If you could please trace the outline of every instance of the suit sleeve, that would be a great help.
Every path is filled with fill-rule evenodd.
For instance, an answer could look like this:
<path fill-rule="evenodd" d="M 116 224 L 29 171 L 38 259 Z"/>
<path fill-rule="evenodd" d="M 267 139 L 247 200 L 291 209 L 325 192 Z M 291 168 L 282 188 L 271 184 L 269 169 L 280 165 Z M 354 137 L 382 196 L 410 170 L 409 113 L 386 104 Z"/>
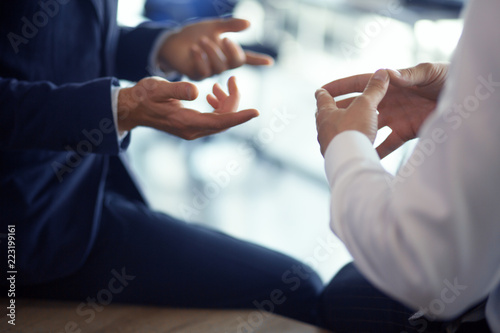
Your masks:
<path fill-rule="evenodd" d="M 119 147 L 116 130 L 113 119 L 111 100 L 111 86 L 118 84 L 114 78 L 103 78 L 76 84 L 66 84 L 57 86 L 47 81 L 29 82 L 0 77 L 0 150 L 15 150 L 38 149 L 62 151 L 70 149 L 90 153 L 116 154 L 128 144 L 129 137 Z"/>
<path fill-rule="evenodd" d="M 116 76 L 122 79 L 133 81 L 137 81 L 147 76 L 150 76 L 152 71 L 149 61 L 151 52 L 155 43 L 160 35 L 167 30 L 176 28 L 175 23 L 160 24 L 151 22 L 147 22 L 135 28 L 120 27 L 119 34 L 116 57 Z"/>

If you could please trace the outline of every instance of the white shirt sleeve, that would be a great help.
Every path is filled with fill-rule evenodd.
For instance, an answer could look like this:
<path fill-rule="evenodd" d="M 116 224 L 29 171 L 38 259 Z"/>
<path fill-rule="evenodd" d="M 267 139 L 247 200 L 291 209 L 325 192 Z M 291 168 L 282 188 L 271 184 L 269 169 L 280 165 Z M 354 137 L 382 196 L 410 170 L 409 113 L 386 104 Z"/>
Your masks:
<path fill-rule="evenodd" d="M 117 86 L 112 86 L 111 89 L 111 97 L 112 109 L 113 117 L 117 135 L 117 137 L 119 144 L 121 143 L 128 133 L 128 131 L 120 131 L 118 128 L 118 114 L 117 116 L 118 110 L 118 96 L 121 89 L 121 87 Z"/>
<path fill-rule="evenodd" d="M 370 141 L 361 133 L 353 131 L 343 132 L 332 140 L 325 154 L 325 168 L 331 191 L 331 228 L 345 243 L 360 270 L 371 282 L 390 295 L 408 305 L 425 311 L 431 316 L 445 318 L 456 316 L 489 295 L 489 312 L 500 313 L 500 300 L 492 294 L 500 286 L 500 185 L 500 49 L 500 20 L 496 17 L 500 10 L 500 2 L 492 0 L 473 0 L 467 9 L 464 31 L 450 69 L 450 75 L 436 110 L 423 125 L 417 147 L 406 164 L 393 176 L 384 170 Z M 500 327 L 491 327 L 495 331 L 500 331 Z"/>

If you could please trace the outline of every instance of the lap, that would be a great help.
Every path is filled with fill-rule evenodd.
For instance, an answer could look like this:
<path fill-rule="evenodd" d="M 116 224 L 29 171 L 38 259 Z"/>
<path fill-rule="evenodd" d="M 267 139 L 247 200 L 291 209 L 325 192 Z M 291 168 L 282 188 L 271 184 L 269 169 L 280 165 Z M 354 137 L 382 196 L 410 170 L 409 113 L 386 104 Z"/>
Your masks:
<path fill-rule="evenodd" d="M 408 319 L 414 312 L 389 298 L 373 286 L 363 277 L 351 262 L 340 270 L 328 286 L 324 290 L 321 301 L 321 314 L 326 326 L 338 332 L 397 332 L 397 333 L 404 332 L 409 328 L 413 329 L 407 332 L 416 332 L 408 323 Z"/>
<path fill-rule="evenodd" d="M 428 320 L 423 318 L 410 323 L 409 318 L 416 312 L 388 296 L 370 283 L 357 269 L 351 262 L 343 267 L 325 288 L 320 301 L 320 317 L 324 326 L 338 333 L 346 332 L 351 333 L 364 332 L 407 333 L 423 333 L 446 332 L 446 323 Z M 463 324 L 457 333 L 481 332 L 489 332 L 487 322 L 484 320 L 479 322 Z"/>
<path fill-rule="evenodd" d="M 301 263 L 285 255 L 229 236 L 207 228 L 182 222 L 164 214 L 154 212 L 141 203 L 133 203 L 113 193 L 107 193 L 98 237 L 92 251 L 83 267 L 72 276 L 47 284 L 25 288 L 25 296 L 88 301 L 89 297 L 99 300 L 99 292 L 102 299 L 112 297 L 112 301 L 130 303 L 180 307 L 225 308 L 259 308 L 310 322 L 315 322 L 315 311 L 322 285 L 318 275 Z"/>

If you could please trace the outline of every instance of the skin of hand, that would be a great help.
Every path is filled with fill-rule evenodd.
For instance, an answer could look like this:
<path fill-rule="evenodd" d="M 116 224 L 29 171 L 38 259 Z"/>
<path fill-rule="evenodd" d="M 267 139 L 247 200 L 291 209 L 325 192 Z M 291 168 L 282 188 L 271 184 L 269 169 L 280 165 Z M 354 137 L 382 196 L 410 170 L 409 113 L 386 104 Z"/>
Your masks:
<path fill-rule="evenodd" d="M 379 70 L 370 78 L 362 94 L 354 99 L 346 108 L 339 107 L 326 89 L 318 89 L 316 93 L 317 105 L 316 122 L 318 133 L 318 142 L 320 143 L 321 153 L 324 155 L 329 144 L 334 138 L 334 137 L 342 132 L 350 130 L 356 130 L 366 135 L 373 143 L 377 133 L 378 128 L 377 123 L 377 109 L 378 105 L 382 100 L 386 93 L 389 85 L 389 75 L 387 70 Z"/>
<path fill-rule="evenodd" d="M 407 141 L 416 138 L 422 124 L 428 116 L 436 107 L 438 98 L 447 77 L 449 64 L 441 63 L 423 63 L 414 67 L 400 70 L 388 70 L 390 78 L 390 83 L 387 94 L 379 104 L 378 129 L 387 126 L 392 129 L 392 133 L 377 148 L 378 155 L 383 158 L 398 148 Z M 362 74 L 334 81 L 324 86 L 331 96 L 336 97 L 350 93 L 363 91 L 372 75 L 368 74 Z M 354 98 L 350 98 L 337 102 L 338 108 L 346 108 L 353 102 Z"/>
<path fill-rule="evenodd" d="M 232 18 L 230 19 L 224 19 L 210 20 L 192 24 L 186 26 L 177 32 L 168 37 L 160 49 L 160 67 L 163 69 L 172 69 L 185 75 L 194 80 L 200 80 L 222 72 L 226 70 L 239 67 L 244 64 L 255 65 L 269 65 L 273 64 L 273 59 L 266 55 L 248 51 L 243 51 L 241 47 L 227 38 L 221 39 L 221 34 L 228 32 L 238 32 L 246 29 L 250 26 L 250 22 L 246 20 Z"/>
<path fill-rule="evenodd" d="M 237 87 L 235 78 L 231 77 L 228 81 L 229 95 L 225 93 L 219 85 L 215 84 L 213 89 L 214 95 L 207 96 L 207 100 L 214 108 L 213 113 L 203 113 L 183 107 L 181 100 L 193 100 L 197 98 L 199 92 L 194 84 L 186 82 L 170 82 L 158 77 L 148 77 L 140 81 L 133 87 L 121 89 L 118 96 L 118 131 L 129 131 L 138 126 L 148 126 L 172 134 L 187 140 L 193 140 L 205 136 L 221 132 L 229 128 L 243 123 L 259 115 L 258 111 L 254 109 L 249 109 L 237 112 L 240 95 Z"/>

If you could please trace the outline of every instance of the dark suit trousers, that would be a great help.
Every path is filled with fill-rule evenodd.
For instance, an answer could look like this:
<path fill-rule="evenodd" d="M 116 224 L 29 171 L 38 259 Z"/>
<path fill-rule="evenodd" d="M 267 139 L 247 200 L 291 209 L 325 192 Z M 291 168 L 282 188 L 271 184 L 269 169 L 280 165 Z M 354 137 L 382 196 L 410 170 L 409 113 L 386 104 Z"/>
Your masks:
<path fill-rule="evenodd" d="M 70 300 L 82 302 L 75 311 L 86 318 L 105 310 L 106 304 L 126 303 L 189 308 L 246 308 L 255 310 L 253 318 L 242 318 L 242 332 L 256 325 L 265 315 L 262 310 L 269 311 L 311 323 L 317 323 L 316 308 L 323 285 L 319 277 L 306 266 L 296 260 L 274 251 L 236 239 L 208 228 L 179 221 L 169 216 L 152 211 L 141 202 L 133 202 L 114 192 L 106 191 L 104 210 L 96 243 L 87 261 L 81 269 L 70 276 L 49 283 L 32 286 L 23 286 L 20 291 L 22 297 L 29 297 Z"/>
<path fill-rule="evenodd" d="M 445 333 L 448 323 L 430 320 L 423 318 L 410 323 L 408 319 L 416 312 L 393 299 L 384 293 L 380 291 L 367 280 L 363 276 L 351 262 L 343 267 L 325 289 L 321 297 L 320 306 L 320 316 L 325 326 L 337 333 L 359 333 L 363 332 L 398 333 Z M 462 324 L 457 333 L 481 333 L 490 332 L 487 324 L 485 320 L 479 322 Z"/>

